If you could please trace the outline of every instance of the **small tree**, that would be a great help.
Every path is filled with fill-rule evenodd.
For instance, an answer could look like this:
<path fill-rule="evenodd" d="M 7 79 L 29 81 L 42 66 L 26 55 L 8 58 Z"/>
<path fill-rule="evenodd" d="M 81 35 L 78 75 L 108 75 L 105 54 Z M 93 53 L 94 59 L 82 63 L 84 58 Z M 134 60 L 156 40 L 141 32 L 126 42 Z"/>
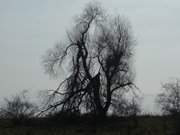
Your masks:
<path fill-rule="evenodd" d="M 122 93 L 120 94 L 119 92 L 119 94 L 113 97 L 113 105 L 112 103 L 113 108 L 112 111 L 113 109 L 113 114 L 120 116 L 137 116 L 135 115 L 140 114 L 141 110 L 139 102 L 140 98 L 138 95 L 133 95 L 133 97 L 127 97 Z"/>
<path fill-rule="evenodd" d="M 180 82 L 177 78 L 176 80 L 177 81 L 169 82 L 162 84 L 162 88 L 163 92 L 159 94 L 157 98 L 157 102 L 160 106 L 162 110 L 163 114 L 165 114 L 176 115 L 180 113 Z"/>
<path fill-rule="evenodd" d="M 15 119 L 19 120 L 22 119 L 29 118 L 33 117 L 37 110 L 37 106 L 36 106 L 32 103 L 27 100 L 26 91 L 24 91 L 17 95 L 13 96 L 11 96 L 13 97 L 9 99 L 5 98 L 5 103 L 0 109 L 0 111 L 1 117 L 11 119 Z"/>

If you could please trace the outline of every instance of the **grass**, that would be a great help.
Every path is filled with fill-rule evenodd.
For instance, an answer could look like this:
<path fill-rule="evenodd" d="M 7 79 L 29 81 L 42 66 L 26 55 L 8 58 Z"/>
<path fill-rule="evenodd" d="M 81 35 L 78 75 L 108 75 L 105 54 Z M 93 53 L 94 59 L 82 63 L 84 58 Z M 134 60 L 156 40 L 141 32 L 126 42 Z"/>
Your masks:
<path fill-rule="evenodd" d="M 128 118 L 110 117 L 105 120 L 96 120 L 88 118 L 78 118 L 74 119 L 62 120 L 37 119 L 27 120 L 20 124 L 16 124 L 9 120 L 0 120 L 0 135 L 178 135 L 176 132 L 177 127 L 175 125 L 175 119 L 172 117 L 150 116 L 139 116 L 135 118 L 127 117 Z"/>

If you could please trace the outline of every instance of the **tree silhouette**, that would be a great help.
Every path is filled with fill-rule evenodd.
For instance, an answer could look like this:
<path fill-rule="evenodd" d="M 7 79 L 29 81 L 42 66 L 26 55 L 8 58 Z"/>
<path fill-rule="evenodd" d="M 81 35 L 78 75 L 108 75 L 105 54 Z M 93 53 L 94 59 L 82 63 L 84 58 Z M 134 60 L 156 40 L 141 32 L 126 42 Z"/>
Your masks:
<path fill-rule="evenodd" d="M 168 82 L 164 84 L 162 84 L 162 88 L 163 92 L 159 94 L 157 98 L 157 102 L 161 107 L 163 113 L 166 114 L 175 115 L 180 114 L 180 82 L 177 78 L 176 81 L 170 82 Z"/>
<path fill-rule="evenodd" d="M 10 98 L 9 99 L 5 98 L 5 103 L 0 109 L 0 113 L 1 117 L 5 118 L 18 120 L 25 119 L 29 118 L 34 117 L 35 113 L 37 113 L 38 109 L 38 107 L 34 104 L 30 102 L 27 98 L 26 93 L 27 95 L 27 91 L 22 91 L 20 94 L 13 96 Z"/>
<path fill-rule="evenodd" d="M 105 13 L 99 4 L 95 3 L 91 3 L 86 6 L 83 12 L 80 16 L 76 18 L 75 25 L 71 32 L 68 33 L 68 40 L 63 44 L 56 45 L 54 48 L 48 50 L 43 60 L 45 71 L 51 75 L 57 75 L 61 66 L 62 66 L 66 63 L 70 63 L 66 67 L 69 72 L 69 76 L 61 82 L 57 89 L 53 91 L 50 96 L 51 101 L 48 101 L 49 104 L 45 111 L 59 109 L 66 112 L 88 112 L 104 116 L 106 115 L 113 101 L 114 95 L 121 91 L 127 91 L 134 86 L 133 82 L 134 78 L 134 75 L 132 71 L 132 63 L 133 50 L 135 43 L 132 37 L 131 32 L 131 28 L 128 22 L 125 18 L 119 16 L 111 17 Z"/>

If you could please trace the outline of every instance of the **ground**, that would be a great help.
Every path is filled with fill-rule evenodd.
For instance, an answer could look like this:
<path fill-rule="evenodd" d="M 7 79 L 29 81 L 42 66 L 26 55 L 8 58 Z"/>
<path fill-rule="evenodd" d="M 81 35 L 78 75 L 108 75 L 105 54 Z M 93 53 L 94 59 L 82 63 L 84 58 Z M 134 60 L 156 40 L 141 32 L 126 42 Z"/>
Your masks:
<path fill-rule="evenodd" d="M 177 131 L 177 127 L 176 118 L 172 117 L 150 116 L 141 116 L 137 117 L 130 117 L 124 118 L 114 117 L 110 117 L 105 120 L 98 120 L 87 118 L 78 118 L 78 120 L 71 118 L 65 121 L 66 120 L 56 120 L 38 119 L 28 120 L 21 122 L 18 123 L 17 121 L 1 120 L 0 125 L 0 135 L 178 135 Z"/>

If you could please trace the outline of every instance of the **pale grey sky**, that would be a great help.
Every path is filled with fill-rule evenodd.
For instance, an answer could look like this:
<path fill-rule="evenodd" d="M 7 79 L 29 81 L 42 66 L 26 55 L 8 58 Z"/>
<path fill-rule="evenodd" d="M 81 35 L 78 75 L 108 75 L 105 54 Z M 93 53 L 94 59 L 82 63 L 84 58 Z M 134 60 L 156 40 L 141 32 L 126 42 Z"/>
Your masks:
<path fill-rule="evenodd" d="M 44 52 L 66 36 L 66 30 L 70 29 L 72 25 L 74 16 L 79 14 L 90 0 L 0 0 L 0 98 L 6 97 L 24 89 L 28 89 L 34 92 L 48 88 L 56 88 L 58 81 L 49 78 L 48 75 L 45 75 L 41 63 L 41 58 Z M 179 60 L 180 56 L 180 14 L 180 4 L 179 0 L 103 0 L 99 0 L 104 8 L 111 14 L 119 14 L 128 18 L 131 23 L 135 37 L 137 42 L 134 66 L 136 71 L 136 83 L 143 93 L 147 95 L 154 95 L 160 91 L 160 83 L 166 81 L 172 77 L 180 77 L 180 64 Z"/>

